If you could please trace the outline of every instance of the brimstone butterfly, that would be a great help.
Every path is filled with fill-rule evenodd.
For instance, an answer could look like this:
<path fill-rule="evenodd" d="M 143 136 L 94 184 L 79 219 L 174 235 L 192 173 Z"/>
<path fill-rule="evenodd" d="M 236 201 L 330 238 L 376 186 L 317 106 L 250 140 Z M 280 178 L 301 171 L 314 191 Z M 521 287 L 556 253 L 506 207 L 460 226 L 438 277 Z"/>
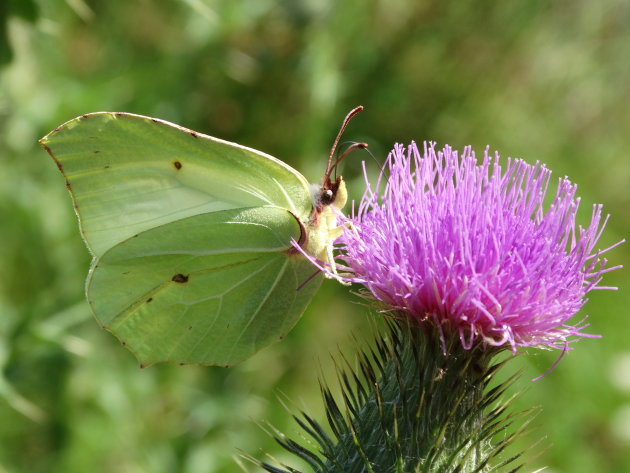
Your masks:
<path fill-rule="evenodd" d="M 333 152 L 349 119 L 363 108 L 358 106 L 348 114 L 333 145 L 323 183 L 312 187 L 299 172 L 274 157 L 243 146 L 207 136 L 162 120 L 126 113 L 101 112 L 83 115 L 63 124 L 40 140 L 63 174 L 78 217 L 81 234 L 93 257 L 86 284 L 87 299 L 98 321 L 134 353 L 143 367 L 161 361 L 230 366 L 284 336 L 294 326 L 321 283 L 321 273 L 313 277 L 314 267 L 291 243 L 296 240 L 304 252 L 333 266 L 331 244 L 340 234 L 335 214 L 348 200 L 342 177 L 331 180 Z"/>

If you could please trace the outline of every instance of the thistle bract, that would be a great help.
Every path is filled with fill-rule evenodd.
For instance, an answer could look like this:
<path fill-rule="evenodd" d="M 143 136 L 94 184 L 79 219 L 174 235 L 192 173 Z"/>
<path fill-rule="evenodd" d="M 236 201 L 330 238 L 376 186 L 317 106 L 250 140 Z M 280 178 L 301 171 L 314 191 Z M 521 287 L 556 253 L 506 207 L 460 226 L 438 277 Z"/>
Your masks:
<path fill-rule="evenodd" d="M 544 203 L 551 173 L 541 162 L 531 165 L 519 159 L 509 159 L 501 164 L 498 154 L 490 155 L 487 149 L 479 163 L 469 146 L 460 154 L 448 147 L 436 152 L 433 144 L 425 144 L 422 155 L 414 142 L 407 148 L 397 144 L 390 154 L 376 185 L 367 189 L 354 216 L 347 220 L 343 236 L 338 242 L 342 276 L 330 275 L 346 281 L 363 284 L 375 299 L 384 303 L 385 310 L 405 314 L 420 322 L 456 331 L 465 349 L 479 342 L 495 346 L 543 346 L 567 349 L 567 343 L 576 336 L 584 336 L 585 322 L 568 323 L 585 302 L 585 294 L 594 289 L 607 289 L 600 285 L 602 274 L 611 270 L 595 246 L 608 218 L 603 219 L 601 205 L 594 206 L 588 227 L 577 226 L 575 221 L 580 199 L 575 197 L 576 186 L 565 178 L 559 179 L 555 196 L 549 205 Z"/>

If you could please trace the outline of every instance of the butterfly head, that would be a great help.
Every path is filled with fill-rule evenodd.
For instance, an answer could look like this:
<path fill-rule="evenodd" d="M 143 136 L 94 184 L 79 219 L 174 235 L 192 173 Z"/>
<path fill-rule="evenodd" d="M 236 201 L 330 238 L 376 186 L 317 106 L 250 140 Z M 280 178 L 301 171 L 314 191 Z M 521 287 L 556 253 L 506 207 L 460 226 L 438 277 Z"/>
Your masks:
<path fill-rule="evenodd" d="M 315 219 L 329 206 L 334 206 L 337 210 L 341 210 L 347 201 L 347 192 L 345 183 L 342 177 L 338 176 L 331 178 L 333 172 L 344 158 L 351 152 L 356 149 L 362 149 L 367 147 L 367 143 L 353 143 L 339 156 L 333 161 L 336 150 L 341 137 L 350 120 L 357 114 L 363 110 L 363 106 L 358 106 L 348 113 L 343 122 L 332 146 L 329 155 L 326 170 L 322 179 L 321 185 L 315 186 L 312 191 Z"/>
<path fill-rule="evenodd" d="M 313 184 L 311 187 L 311 193 L 313 201 L 314 214 L 319 215 L 327 207 L 332 205 L 338 210 L 342 209 L 347 201 L 347 192 L 345 182 L 341 176 L 337 176 L 334 180 L 329 178 L 321 185 Z"/>
<path fill-rule="evenodd" d="M 352 117 L 364 109 L 360 106 L 354 109 L 346 116 L 331 149 L 325 173 L 320 184 L 311 184 L 311 194 L 313 202 L 313 211 L 303 234 L 306 238 L 297 243 L 303 248 L 302 252 L 314 261 L 322 262 L 330 267 L 332 272 L 336 274 L 336 266 L 333 253 L 333 242 L 342 235 L 344 229 L 337 224 L 340 209 L 345 206 L 348 197 L 345 182 L 341 176 L 331 177 L 333 172 L 341 161 L 353 150 L 367 148 L 367 143 L 354 143 L 348 146 L 343 153 L 333 161 L 338 143 L 345 128 Z"/>

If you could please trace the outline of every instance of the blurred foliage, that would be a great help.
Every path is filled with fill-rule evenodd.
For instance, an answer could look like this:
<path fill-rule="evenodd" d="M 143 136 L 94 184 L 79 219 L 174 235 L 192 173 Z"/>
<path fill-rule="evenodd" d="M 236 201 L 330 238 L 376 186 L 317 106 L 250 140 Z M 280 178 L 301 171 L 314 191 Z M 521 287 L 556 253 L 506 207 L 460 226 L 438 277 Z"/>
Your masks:
<path fill-rule="evenodd" d="M 382 161 L 395 141 L 429 140 L 482 150 L 487 144 L 506 155 L 545 161 L 558 176 L 567 175 L 579 185 L 585 219 L 593 202 L 602 202 L 613 216 L 601 242 L 603 248 L 629 234 L 630 122 L 630 3 L 622 0 L 533 0 L 444 2 L 437 0 L 126 0 L 0 0 L 0 181 L 0 472 L 234 472 L 239 449 L 254 454 L 261 448 L 282 459 L 282 451 L 255 422 L 269 422 L 290 433 L 294 427 L 276 393 L 280 392 L 318 417 L 318 373 L 332 370 L 328 355 L 370 324 L 364 308 L 347 289 L 328 281 L 295 330 L 286 339 L 231 370 L 163 365 L 141 370 L 131 355 L 96 325 L 83 300 L 83 280 L 90 260 L 80 239 L 63 179 L 36 140 L 64 121 L 87 112 L 105 110 L 147 114 L 268 152 L 288 162 L 314 182 L 321 176 L 325 157 L 343 115 L 357 103 L 367 107 L 346 132 L 346 139 L 367 141 L 377 161 Z M 546 370 L 559 354 L 531 350 L 512 364 L 524 368 L 522 407 L 540 403 L 543 411 L 532 439 L 546 434 L 531 467 L 549 465 L 552 472 L 630 472 L 630 358 L 627 311 L 630 297 L 626 291 L 594 293 L 583 314 L 591 314 L 592 331 L 605 338 L 579 342 L 552 373 L 532 385 L 528 380 Z M 360 154 L 346 160 L 344 171 L 352 197 L 359 198 L 362 185 Z M 609 255 L 613 264 L 628 264 L 630 246 L 626 244 Z M 609 274 L 608 284 L 628 288 L 626 269 Z M 378 167 L 365 155 L 370 169 Z"/>

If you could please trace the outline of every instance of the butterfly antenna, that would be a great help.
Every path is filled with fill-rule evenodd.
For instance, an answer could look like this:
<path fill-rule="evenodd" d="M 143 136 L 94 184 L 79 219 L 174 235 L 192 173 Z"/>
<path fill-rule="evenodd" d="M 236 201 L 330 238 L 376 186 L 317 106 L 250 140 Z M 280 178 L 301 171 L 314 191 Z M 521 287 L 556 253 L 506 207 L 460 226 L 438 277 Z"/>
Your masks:
<path fill-rule="evenodd" d="M 338 144 L 343 133 L 349 122 L 353 117 L 365 108 L 362 106 L 358 106 L 349 112 L 346 116 L 337 135 L 330 152 L 326 169 L 324 180 L 328 180 L 332 171 L 333 167 L 332 162 L 335 151 Z M 344 156 L 348 153 L 344 153 Z"/>
<path fill-rule="evenodd" d="M 371 156 L 375 163 L 378 165 L 379 169 L 383 167 L 384 163 L 378 160 L 370 150 L 366 147 L 365 149 L 367 153 Z"/>
<path fill-rule="evenodd" d="M 356 143 L 352 143 L 335 161 L 330 167 L 330 172 L 336 169 L 339 163 L 353 151 L 357 149 L 368 149 L 368 144 L 363 142 L 358 142 Z M 370 154 L 374 159 L 374 157 L 370 152 Z"/>

